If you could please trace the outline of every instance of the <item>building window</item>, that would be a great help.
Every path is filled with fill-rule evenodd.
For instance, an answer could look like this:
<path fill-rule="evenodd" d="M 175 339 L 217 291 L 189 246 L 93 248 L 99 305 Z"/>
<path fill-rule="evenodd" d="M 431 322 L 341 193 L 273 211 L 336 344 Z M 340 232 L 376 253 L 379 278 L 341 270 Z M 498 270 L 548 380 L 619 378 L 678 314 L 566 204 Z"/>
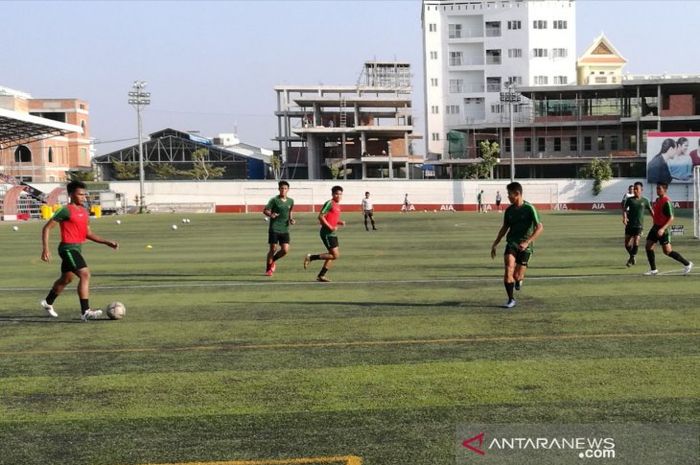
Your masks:
<path fill-rule="evenodd" d="M 541 76 L 534 76 L 534 81 L 535 85 L 548 85 L 548 78 L 547 76 L 543 76 L 539 75 Z"/>
<path fill-rule="evenodd" d="M 565 48 L 553 48 L 552 50 L 552 54 L 553 58 L 563 58 L 568 56 L 568 50 Z"/>
<path fill-rule="evenodd" d="M 52 147 L 49 147 L 48 150 L 48 161 L 49 163 L 53 163 L 53 151 Z"/>
<path fill-rule="evenodd" d="M 492 104 L 491 107 L 491 112 L 494 113 L 498 114 L 503 113 L 504 109 L 504 105 L 502 104 Z"/>
<path fill-rule="evenodd" d="M 590 136 L 584 136 L 584 145 L 583 150 L 586 151 L 591 151 L 592 149 L 592 137 Z"/>
<path fill-rule="evenodd" d="M 548 50 L 543 48 L 534 48 L 533 51 L 533 57 L 547 57 L 548 55 Z"/>
<path fill-rule="evenodd" d="M 509 76 L 506 81 L 507 84 L 510 85 L 522 85 L 522 77 L 520 76 Z"/>
<path fill-rule="evenodd" d="M 567 29 L 568 27 L 568 22 L 565 20 L 557 20 L 553 21 L 553 28 L 556 29 Z"/>
<path fill-rule="evenodd" d="M 547 21 L 545 20 L 534 20 L 533 23 L 533 29 L 547 29 Z"/>
<path fill-rule="evenodd" d="M 520 48 L 515 48 L 511 49 L 508 49 L 508 57 L 511 58 L 521 58 L 522 56 L 522 49 Z"/>
<path fill-rule="evenodd" d="M 512 21 L 508 21 L 507 24 L 507 28 L 510 30 L 520 30 L 522 27 L 521 21 L 519 20 L 514 20 Z"/>
<path fill-rule="evenodd" d="M 597 139 L 597 145 L 598 151 L 602 151 L 605 150 L 605 140 L 604 136 L 598 136 Z"/>
<path fill-rule="evenodd" d="M 490 50 L 486 50 L 486 64 L 491 64 L 489 65 L 497 64 L 501 64 L 501 50 L 499 49 L 492 49 Z"/>
<path fill-rule="evenodd" d="M 560 152 L 561 150 L 561 138 L 559 137 L 555 137 L 554 139 L 554 143 L 553 150 L 556 152 Z"/>
<path fill-rule="evenodd" d="M 438 58 L 438 52 L 436 51 L 431 51 L 430 54 L 430 59 L 432 59 L 434 60 Z"/>
<path fill-rule="evenodd" d="M 438 86 L 438 78 L 432 78 L 430 79 L 431 83 L 431 86 L 436 87 Z"/>
<path fill-rule="evenodd" d="M 431 110 L 432 114 L 439 114 L 439 106 L 435 105 L 433 105 L 432 107 L 431 105 Z"/>
<path fill-rule="evenodd" d="M 463 91 L 463 80 L 461 79 L 450 79 L 449 82 L 449 92 L 452 93 L 462 93 Z"/>
<path fill-rule="evenodd" d="M 568 77 L 566 76 L 554 76 L 553 79 L 553 84 L 557 85 L 558 84 L 564 85 L 568 83 Z"/>
<path fill-rule="evenodd" d="M 502 87 L 501 84 L 501 78 L 499 77 L 487 77 L 487 92 L 500 92 Z"/>
<path fill-rule="evenodd" d="M 628 137 L 627 144 L 628 144 L 627 148 L 630 150 L 636 150 L 637 148 L 637 140 L 636 135 L 629 135 Z"/>
<path fill-rule="evenodd" d="M 505 138 L 504 143 L 504 151 L 505 153 L 509 153 L 511 150 L 511 139 L 509 138 Z"/>
<path fill-rule="evenodd" d="M 501 25 L 500 21 L 486 21 L 485 24 L 485 35 L 488 37 L 501 37 Z"/>
<path fill-rule="evenodd" d="M 449 38 L 452 39 L 457 39 L 462 37 L 462 25 L 460 24 L 449 24 L 448 29 Z"/>
<path fill-rule="evenodd" d="M 437 30 L 437 24 L 435 23 L 430 23 L 429 26 L 429 32 L 436 32 Z"/>
<path fill-rule="evenodd" d="M 569 140 L 570 151 L 573 152 L 577 152 L 578 150 L 578 141 L 577 137 L 570 137 Z"/>
<path fill-rule="evenodd" d="M 463 54 L 460 50 L 459 52 L 450 52 L 449 65 L 452 66 L 461 66 L 463 63 Z"/>
<path fill-rule="evenodd" d="M 531 152 L 532 150 L 532 143 L 531 138 L 527 137 L 529 138 L 524 138 L 524 142 L 525 152 Z"/>
<path fill-rule="evenodd" d="M 440 136 L 439 133 L 435 132 L 433 133 L 432 134 L 432 140 L 434 141 L 438 141 L 440 140 Z"/>
<path fill-rule="evenodd" d="M 32 156 L 31 151 L 28 147 L 24 145 L 19 145 L 16 149 L 14 153 L 15 157 L 15 162 L 19 163 L 32 162 Z"/>
<path fill-rule="evenodd" d="M 539 137 L 538 140 L 538 152 L 544 152 L 546 149 L 546 139 L 543 137 Z"/>
<path fill-rule="evenodd" d="M 617 135 L 611 135 L 610 138 L 610 150 L 619 150 L 618 137 Z"/>
<path fill-rule="evenodd" d="M 457 105 L 447 105 L 446 108 L 446 113 L 449 114 L 459 114 L 460 112 L 459 106 Z"/>

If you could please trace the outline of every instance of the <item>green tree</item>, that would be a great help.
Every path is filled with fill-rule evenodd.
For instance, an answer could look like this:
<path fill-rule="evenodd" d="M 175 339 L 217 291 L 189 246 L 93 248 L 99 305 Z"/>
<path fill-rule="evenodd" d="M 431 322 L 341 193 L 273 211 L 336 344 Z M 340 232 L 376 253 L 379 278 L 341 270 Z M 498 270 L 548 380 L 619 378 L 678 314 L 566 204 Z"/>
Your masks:
<path fill-rule="evenodd" d="M 277 154 L 273 154 L 270 161 L 272 171 L 274 176 L 277 181 L 281 178 L 282 164 L 282 159 L 281 155 Z"/>
<path fill-rule="evenodd" d="M 594 182 L 592 191 L 594 196 L 599 195 L 602 190 L 602 183 L 611 179 L 613 174 L 613 172 L 610 160 L 596 158 L 591 161 L 589 165 L 585 166 L 581 169 L 581 174 L 583 178 L 593 179 Z"/>
<path fill-rule="evenodd" d="M 67 172 L 67 175 L 70 181 L 74 181 L 91 182 L 95 180 L 95 176 L 93 170 L 72 170 Z"/>
<path fill-rule="evenodd" d="M 118 180 L 130 180 L 138 178 L 138 164 L 133 162 L 118 162 L 113 162 L 114 173 L 114 177 Z"/>
<path fill-rule="evenodd" d="M 150 163 L 150 168 L 157 179 L 174 179 L 183 174 L 182 171 L 178 170 L 174 165 L 167 163 Z"/>
<path fill-rule="evenodd" d="M 481 159 L 479 162 L 465 166 L 461 171 L 460 176 L 465 179 L 484 179 L 492 177 L 493 168 L 498 164 L 498 157 L 500 153 L 500 147 L 497 142 L 481 141 L 480 146 Z"/>
<path fill-rule="evenodd" d="M 193 168 L 182 173 L 186 174 L 196 180 L 206 181 L 210 178 L 222 178 L 225 172 L 225 167 L 215 167 L 211 164 L 206 162 L 209 155 L 208 149 L 204 148 L 200 148 L 192 153 Z"/>

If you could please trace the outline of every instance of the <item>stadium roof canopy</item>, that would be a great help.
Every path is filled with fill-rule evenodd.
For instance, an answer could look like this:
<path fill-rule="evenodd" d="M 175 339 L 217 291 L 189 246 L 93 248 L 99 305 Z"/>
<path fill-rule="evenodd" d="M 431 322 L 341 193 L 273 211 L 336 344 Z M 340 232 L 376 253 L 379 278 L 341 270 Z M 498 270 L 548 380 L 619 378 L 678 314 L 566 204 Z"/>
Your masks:
<path fill-rule="evenodd" d="M 28 114 L 0 108 L 0 144 L 1 148 L 6 148 L 34 141 L 76 132 L 81 134 L 83 132 L 80 126 L 60 122 Z"/>

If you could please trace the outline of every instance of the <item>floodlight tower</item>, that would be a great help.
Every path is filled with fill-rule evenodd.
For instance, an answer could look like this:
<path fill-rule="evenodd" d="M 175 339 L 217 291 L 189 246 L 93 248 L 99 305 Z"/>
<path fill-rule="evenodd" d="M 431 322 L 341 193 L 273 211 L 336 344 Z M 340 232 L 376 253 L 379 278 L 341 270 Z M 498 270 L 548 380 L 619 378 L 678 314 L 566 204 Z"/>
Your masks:
<path fill-rule="evenodd" d="M 129 98 L 128 103 L 135 107 L 137 115 L 138 134 L 139 156 L 139 176 L 140 186 L 139 209 L 139 213 L 143 213 L 145 205 L 144 184 L 145 175 L 144 170 L 143 144 L 142 139 L 142 125 L 141 110 L 142 106 L 150 105 L 150 93 L 144 91 L 147 81 L 135 81 L 132 87 L 132 91 L 128 93 Z"/>

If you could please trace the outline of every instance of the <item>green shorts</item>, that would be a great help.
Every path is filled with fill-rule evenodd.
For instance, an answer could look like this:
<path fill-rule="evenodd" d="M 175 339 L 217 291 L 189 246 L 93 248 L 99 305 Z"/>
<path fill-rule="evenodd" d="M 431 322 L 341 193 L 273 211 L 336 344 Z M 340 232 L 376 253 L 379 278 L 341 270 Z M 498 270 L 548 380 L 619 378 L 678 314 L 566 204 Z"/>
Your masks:
<path fill-rule="evenodd" d="M 507 245 L 504 252 L 504 255 L 512 255 L 515 257 L 515 261 L 517 265 L 528 266 L 530 258 L 532 254 L 532 250 L 529 246 L 525 251 L 521 251 L 515 246 Z"/>
<path fill-rule="evenodd" d="M 320 234 L 321 239 L 325 247 L 330 251 L 330 250 L 338 247 L 339 245 L 338 237 L 336 236 L 334 232 L 326 231 L 328 230 L 321 229 Z"/>

